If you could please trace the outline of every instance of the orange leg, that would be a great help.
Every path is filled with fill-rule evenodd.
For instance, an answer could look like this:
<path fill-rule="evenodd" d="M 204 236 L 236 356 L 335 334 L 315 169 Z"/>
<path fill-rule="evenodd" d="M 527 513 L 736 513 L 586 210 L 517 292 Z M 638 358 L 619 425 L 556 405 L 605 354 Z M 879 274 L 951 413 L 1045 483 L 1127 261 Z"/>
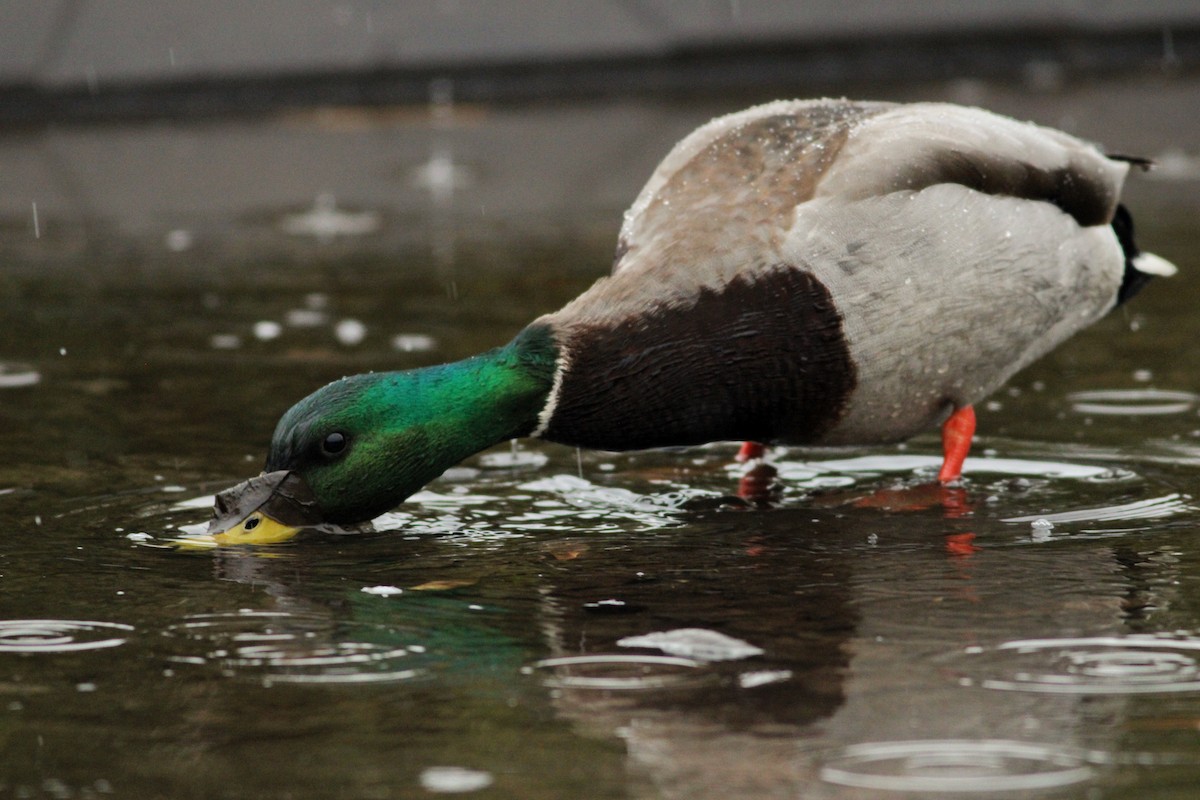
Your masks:
<path fill-rule="evenodd" d="M 759 442 L 744 442 L 736 457 L 737 461 L 742 463 L 762 458 L 765 453 L 765 446 Z"/>
<path fill-rule="evenodd" d="M 944 484 L 958 480 L 961 476 L 963 463 L 969 451 L 976 426 L 976 419 L 973 407 L 969 405 L 956 409 L 942 427 L 942 433 L 944 460 L 937 479 Z"/>

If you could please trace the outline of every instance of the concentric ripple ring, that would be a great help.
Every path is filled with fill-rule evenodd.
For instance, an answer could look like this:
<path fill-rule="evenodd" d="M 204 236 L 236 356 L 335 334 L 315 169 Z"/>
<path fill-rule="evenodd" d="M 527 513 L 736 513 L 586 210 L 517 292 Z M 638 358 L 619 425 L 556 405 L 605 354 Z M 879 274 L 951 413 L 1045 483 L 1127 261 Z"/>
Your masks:
<path fill-rule="evenodd" d="M 1084 751 L 1039 744 L 1005 740 L 924 740 L 858 744 L 847 747 L 829 759 L 821 769 L 819 777 L 826 782 L 844 786 L 889 791 L 933 793 L 986 793 L 1057 788 L 1089 780 L 1095 773 Z"/>
<path fill-rule="evenodd" d="M 1192 392 L 1148 389 L 1134 389 L 1130 390 L 1103 390 L 1076 392 L 1067 396 L 1075 413 L 1097 415 L 1163 415 L 1184 413 L 1195 407 L 1199 398 Z"/>
<path fill-rule="evenodd" d="M 126 637 L 113 635 L 114 631 L 129 632 L 135 630 L 133 626 L 120 623 L 73 620 L 39 619 L 18 619 L 14 620 L 0 620 L 0 653 L 62 653 L 95 650 L 116 647 L 126 642 Z"/>
<path fill-rule="evenodd" d="M 237 612 L 192 615 L 167 628 L 168 635 L 179 637 L 187 644 L 185 651 L 167 658 L 171 663 L 214 666 L 230 673 L 256 677 L 265 683 L 379 683 L 411 680 L 422 673 L 411 665 L 413 650 L 407 646 L 340 638 L 332 622 L 321 616 L 285 612 L 242 610 Z"/>
<path fill-rule="evenodd" d="M 544 659 L 533 665 L 533 669 L 551 671 L 550 675 L 544 680 L 545 685 L 556 688 L 607 690 L 646 690 L 684 687 L 707 681 L 709 676 L 700 670 L 705 664 L 689 658 L 669 656 L 612 654 L 598 654 Z"/>
<path fill-rule="evenodd" d="M 1200 639 L 1177 636 L 1135 634 L 1123 636 L 1017 640 L 989 649 L 977 648 L 965 654 L 963 677 L 987 689 L 1024 692 L 1087 695 L 1113 695 L 1200 692 Z"/>

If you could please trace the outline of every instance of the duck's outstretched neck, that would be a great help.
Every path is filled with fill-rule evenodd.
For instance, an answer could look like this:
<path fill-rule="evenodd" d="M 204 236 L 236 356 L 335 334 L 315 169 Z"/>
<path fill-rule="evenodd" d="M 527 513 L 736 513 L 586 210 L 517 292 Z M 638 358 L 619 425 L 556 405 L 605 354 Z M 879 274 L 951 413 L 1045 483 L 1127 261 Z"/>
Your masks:
<path fill-rule="evenodd" d="M 525 329 L 507 345 L 458 362 L 401 373 L 393 373 L 380 382 L 378 399 L 390 408 L 395 426 L 420 426 L 430 457 L 430 468 L 440 472 L 474 453 L 506 440 L 529 435 L 535 428 L 552 386 L 557 352 L 548 328 L 531 327 Z"/>
<path fill-rule="evenodd" d="M 428 402 L 435 404 L 427 417 L 462 433 L 462 447 L 470 450 L 455 456 L 453 463 L 494 444 L 510 439 L 529 435 L 535 429 L 552 387 L 556 367 L 557 349 L 549 328 L 531 325 L 506 345 L 465 360 L 429 369 L 431 389 Z"/>

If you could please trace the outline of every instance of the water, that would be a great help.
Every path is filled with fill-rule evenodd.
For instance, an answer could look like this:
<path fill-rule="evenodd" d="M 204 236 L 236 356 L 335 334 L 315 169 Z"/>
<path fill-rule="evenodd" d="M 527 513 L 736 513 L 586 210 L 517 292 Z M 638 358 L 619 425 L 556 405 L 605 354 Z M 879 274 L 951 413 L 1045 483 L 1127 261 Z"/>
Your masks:
<path fill-rule="evenodd" d="M 1179 274 L 1021 375 L 980 409 L 980 434 L 963 494 L 907 490 L 938 463 L 932 436 L 901 447 L 772 453 L 779 483 L 767 508 L 737 500 L 736 444 L 637 454 L 583 452 L 525 441 L 474 457 L 377 522 L 380 531 L 351 537 L 320 534 L 270 548 L 179 549 L 173 541 L 203 527 L 212 493 L 260 469 L 270 429 L 289 404 L 327 379 L 459 358 L 506 340 L 523 322 L 570 299 L 606 268 L 620 212 L 668 141 L 716 109 L 583 108 L 473 114 L 469 122 L 376 119 L 365 137 L 410 152 L 380 179 L 413 208 L 380 212 L 362 195 L 338 184 L 295 186 L 294 197 L 255 209 L 139 217 L 141 198 L 114 191 L 111 218 L 93 209 L 85 230 L 49 195 L 38 198 L 38 235 L 24 195 L 0 248 L 0 797 L 1190 797 L 1200 779 L 1200 470 L 1195 183 L 1143 182 L 1135 189 L 1143 242 L 1179 265 Z M 452 139 L 475 180 L 431 208 L 412 185 L 431 126 Z M 604 150 L 576 147 L 522 184 L 512 162 L 531 168 L 546 143 L 512 131 L 555 128 L 568 138 L 600 135 L 628 144 Z M 564 211 L 558 191 L 587 185 L 580 152 L 624 152 L 630 180 L 604 177 L 604 188 Z M 235 140 L 305 137 L 314 155 L 353 126 L 316 134 L 293 119 L 227 127 Z M 290 235 L 280 225 L 321 208 L 371 221 L 370 232 Z M 222 134 L 216 130 L 67 131 L 46 146 L 92 137 L 176 142 Z M 1183 134 L 1122 149 L 1193 151 Z M 0 151 L 27 152 L 23 136 L 0 137 Z M 506 208 L 486 182 L 516 186 Z M 643 155 L 649 119 L 663 147 Z M 629 128 L 584 125 L 583 120 L 636 120 Z"/>

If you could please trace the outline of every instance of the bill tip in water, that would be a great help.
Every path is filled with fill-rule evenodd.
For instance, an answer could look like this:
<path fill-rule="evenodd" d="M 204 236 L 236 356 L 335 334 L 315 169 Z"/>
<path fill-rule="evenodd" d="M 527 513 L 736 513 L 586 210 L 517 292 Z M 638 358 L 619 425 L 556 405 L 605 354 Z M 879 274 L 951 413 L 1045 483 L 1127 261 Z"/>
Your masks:
<path fill-rule="evenodd" d="M 290 540 L 304 528 L 319 524 L 321 520 L 318 507 L 309 488 L 299 476 L 289 470 L 262 474 L 216 494 L 212 517 L 207 530 L 208 535 L 219 544 L 274 544 Z"/>

